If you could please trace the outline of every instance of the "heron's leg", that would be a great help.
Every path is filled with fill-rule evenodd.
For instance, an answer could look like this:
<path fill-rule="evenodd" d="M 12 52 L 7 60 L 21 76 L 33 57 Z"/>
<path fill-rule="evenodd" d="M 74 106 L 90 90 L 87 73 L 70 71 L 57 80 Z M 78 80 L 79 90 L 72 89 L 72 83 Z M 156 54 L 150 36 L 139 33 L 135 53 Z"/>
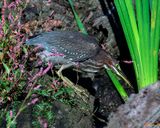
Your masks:
<path fill-rule="evenodd" d="M 60 75 L 62 75 L 62 71 L 65 69 L 66 69 L 75 65 L 75 63 L 69 63 L 67 64 L 63 64 L 60 68 L 57 73 Z"/>
<path fill-rule="evenodd" d="M 74 63 L 70 63 L 72 64 L 62 65 L 61 67 L 58 71 L 57 73 L 58 77 L 62 79 L 62 81 L 75 90 L 75 93 L 85 101 L 88 99 L 85 99 L 89 97 L 87 91 L 83 88 L 80 86 L 76 84 L 76 85 L 66 77 L 64 75 L 63 77 L 62 70 L 63 70 L 74 65 Z"/>

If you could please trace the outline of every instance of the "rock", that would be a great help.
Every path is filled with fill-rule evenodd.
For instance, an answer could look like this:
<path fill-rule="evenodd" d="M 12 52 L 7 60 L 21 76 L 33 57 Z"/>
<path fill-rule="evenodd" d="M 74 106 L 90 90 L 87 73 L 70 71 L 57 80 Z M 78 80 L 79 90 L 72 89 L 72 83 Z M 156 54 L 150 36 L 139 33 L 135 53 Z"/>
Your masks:
<path fill-rule="evenodd" d="M 151 85 L 146 88 L 141 90 L 139 93 L 140 94 L 132 94 L 129 99 L 125 104 L 120 106 L 118 109 L 118 111 L 112 114 L 111 113 L 110 120 L 107 127 L 105 128 L 133 128 L 154 127 L 158 128 L 159 125 L 160 127 L 160 81 L 159 81 L 156 83 Z"/>

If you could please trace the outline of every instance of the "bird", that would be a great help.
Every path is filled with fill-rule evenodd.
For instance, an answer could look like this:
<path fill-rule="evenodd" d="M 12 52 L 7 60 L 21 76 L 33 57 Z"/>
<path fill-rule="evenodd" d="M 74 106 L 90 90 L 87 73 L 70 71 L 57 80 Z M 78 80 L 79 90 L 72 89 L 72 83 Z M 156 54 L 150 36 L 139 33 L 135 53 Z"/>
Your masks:
<path fill-rule="evenodd" d="M 58 74 L 62 74 L 62 71 L 70 67 L 72 67 L 81 71 L 85 73 L 92 74 L 91 77 L 95 75 L 94 74 L 98 73 L 105 68 L 106 69 L 111 69 L 114 73 L 118 75 L 125 80 L 127 80 L 124 75 L 124 74 L 120 72 L 118 68 L 117 69 L 118 62 L 117 60 L 112 58 L 99 44 L 97 39 L 95 37 L 84 34 L 80 32 L 76 31 L 58 30 L 60 31 L 55 31 L 45 32 L 41 33 L 33 38 L 28 39 L 25 43 L 25 44 L 29 46 L 31 45 L 36 46 L 41 48 L 40 52 L 37 53 L 37 54 L 43 62 L 50 62 L 55 66 L 59 68 L 58 73 Z"/>

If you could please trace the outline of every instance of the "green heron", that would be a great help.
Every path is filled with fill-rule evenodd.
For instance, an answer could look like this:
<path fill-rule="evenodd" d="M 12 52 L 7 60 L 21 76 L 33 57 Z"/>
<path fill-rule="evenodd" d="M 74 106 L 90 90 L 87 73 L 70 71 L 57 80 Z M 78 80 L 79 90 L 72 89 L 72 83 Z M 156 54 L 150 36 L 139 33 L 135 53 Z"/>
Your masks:
<path fill-rule="evenodd" d="M 38 54 L 38 55 L 42 60 L 46 62 L 50 62 L 54 65 L 57 66 L 61 66 L 59 69 L 58 74 L 61 74 L 61 71 L 72 66 L 73 67 L 77 69 L 77 68 L 81 71 L 88 73 L 94 74 L 100 72 L 101 69 L 105 69 L 103 68 L 106 67 L 110 69 L 116 73 L 124 78 L 122 74 L 121 76 L 118 70 L 117 71 L 116 65 L 118 64 L 116 60 L 112 59 L 112 57 L 108 54 L 98 45 L 98 41 L 93 37 L 84 34 L 79 32 L 71 31 L 53 31 L 49 32 L 45 32 L 37 36 L 26 41 L 26 45 L 31 45 L 38 46 L 43 49 Z"/>

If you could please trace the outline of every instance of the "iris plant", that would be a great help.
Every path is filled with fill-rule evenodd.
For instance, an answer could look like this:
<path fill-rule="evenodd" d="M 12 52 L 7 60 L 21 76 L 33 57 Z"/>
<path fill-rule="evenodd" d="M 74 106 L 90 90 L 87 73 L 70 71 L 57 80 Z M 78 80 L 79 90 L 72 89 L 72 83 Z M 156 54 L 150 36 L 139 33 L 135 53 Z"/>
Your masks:
<path fill-rule="evenodd" d="M 133 0 L 135 1 L 129 0 L 114 0 L 114 1 L 123 29 L 127 42 L 133 63 L 137 81 L 138 87 L 139 90 L 145 87 L 150 84 L 155 83 L 158 79 L 158 55 L 160 36 L 160 0 Z"/>

